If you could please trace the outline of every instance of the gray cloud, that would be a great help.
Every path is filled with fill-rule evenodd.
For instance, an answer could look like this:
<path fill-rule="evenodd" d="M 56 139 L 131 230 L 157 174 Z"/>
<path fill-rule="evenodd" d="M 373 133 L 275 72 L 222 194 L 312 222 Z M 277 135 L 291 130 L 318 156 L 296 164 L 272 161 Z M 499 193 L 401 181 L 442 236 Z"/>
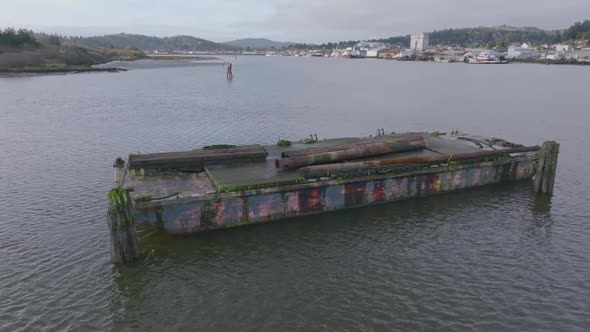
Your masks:
<path fill-rule="evenodd" d="M 519 26 L 535 26 L 548 29 L 565 28 L 577 21 L 590 18 L 590 0 L 446 0 L 224 0 L 170 0 L 166 1 L 148 0 L 19 0 L 4 4 L 0 16 L 3 25 L 22 26 L 62 33 L 83 35 L 119 32 L 128 32 L 158 35 L 189 34 L 218 41 L 247 37 L 263 37 L 290 41 L 319 42 L 352 39 L 364 39 L 408 34 L 414 31 L 428 31 L 453 27 L 492 26 L 505 24 Z"/>
<path fill-rule="evenodd" d="M 287 35 L 296 36 L 302 39 L 319 41 L 343 39 L 360 39 L 405 34 L 415 31 L 428 31 L 453 27 L 482 26 L 489 26 L 506 24 L 520 26 L 536 26 L 549 29 L 566 28 L 575 20 L 581 20 L 590 16 L 590 0 L 573 0 L 563 1 L 541 0 L 532 1 L 512 0 L 479 1 L 467 0 L 449 0 L 445 1 L 429 0 L 398 1 L 386 0 L 325 0 L 321 1 L 307 0 L 294 0 L 279 7 L 269 22 L 270 25 Z"/>

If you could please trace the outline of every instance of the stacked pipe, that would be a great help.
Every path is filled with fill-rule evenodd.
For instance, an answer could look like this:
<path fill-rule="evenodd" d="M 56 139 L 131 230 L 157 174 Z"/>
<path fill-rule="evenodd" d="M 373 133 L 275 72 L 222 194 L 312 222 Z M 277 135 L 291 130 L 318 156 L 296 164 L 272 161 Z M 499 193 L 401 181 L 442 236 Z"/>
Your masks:
<path fill-rule="evenodd" d="M 541 148 L 538 146 L 525 147 L 496 150 L 490 150 L 464 153 L 450 154 L 441 154 L 416 157 L 401 157 L 389 159 L 366 161 L 321 165 L 309 166 L 299 169 L 303 176 L 307 178 L 313 178 L 345 173 L 361 169 L 366 169 L 389 166 L 412 164 L 418 164 L 436 161 L 445 161 L 452 160 L 454 161 L 472 159 L 478 159 L 516 153 L 520 153 L 537 151 Z"/>
<path fill-rule="evenodd" d="M 129 158 L 130 169 L 148 169 L 185 168 L 197 168 L 208 165 L 233 163 L 251 161 L 265 161 L 268 153 L 262 146 L 256 145 L 242 146 L 228 148 L 207 150 L 203 149 L 188 151 L 158 153 L 148 154 L 131 154 Z"/>
<path fill-rule="evenodd" d="M 333 162 L 357 159 L 388 154 L 416 150 L 425 147 L 424 139 L 422 135 L 415 136 L 410 136 L 394 139 L 385 139 L 368 142 L 363 142 L 341 145 L 329 146 L 321 148 L 302 150 L 306 153 L 301 152 L 295 153 L 291 152 L 287 154 L 287 157 L 275 160 L 275 167 L 286 170 L 312 165 L 331 163 Z"/>
<path fill-rule="evenodd" d="M 391 136 L 384 138 L 380 138 L 369 141 L 365 141 L 353 143 L 345 144 L 334 145 L 319 147 L 305 149 L 301 150 L 285 151 L 281 153 L 281 158 L 286 158 L 315 153 L 328 152 L 349 149 L 353 147 L 358 147 L 370 145 L 378 143 L 397 142 L 417 141 L 418 140 L 423 139 L 423 135 L 411 134 L 406 135 L 397 135 L 393 137 Z"/>

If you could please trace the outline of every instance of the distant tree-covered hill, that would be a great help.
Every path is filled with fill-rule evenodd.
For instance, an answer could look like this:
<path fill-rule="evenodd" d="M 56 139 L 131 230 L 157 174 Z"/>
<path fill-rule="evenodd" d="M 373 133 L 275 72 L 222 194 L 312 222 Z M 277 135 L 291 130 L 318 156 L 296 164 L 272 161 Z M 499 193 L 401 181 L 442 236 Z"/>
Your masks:
<path fill-rule="evenodd" d="M 502 48 L 512 43 L 529 43 L 534 45 L 579 41 L 586 41 L 590 46 L 590 19 L 583 22 L 577 22 L 569 28 L 562 31 L 550 31 L 532 27 L 516 27 L 508 26 L 464 28 L 437 30 L 430 33 L 430 45 L 439 45 L 463 47 L 498 47 Z M 409 47 L 410 41 L 410 35 L 403 36 L 395 36 L 387 38 L 375 39 L 369 40 L 376 42 L 383 42 L 388 44 Z M 359 41 L 345 41 L 347 42 L 329 43 L 318 45 L 322 48 L 334 45 L 342 45 L 351 46 Z"/>
<path fill-rule="evenodd" d="M 434 46 L 439 45 L 461 47 L 498 47 L 503 48 L 512 43 L 529 43 L 534 44 L 555 43 L 560 41 L 559 32 L 555 31 L 546 31 L 538 28 L 528 27 L 520 27 L 501 26 L 497 27 L 481 27 L 469 28 L 447 29 L 430 32 L 430 45 Z M 410 46 L 410 35 L 394 36 L 388 38 L 370 39 L 371 42 L 382 42 L 388 44 L 406 48 Z M 333 47 L 350 47 L 360 41 L 342 41 L 334 43 L 331 42 L 318 45 L 319 48 L 324 48 L 329 49 Z M 294 46 L 304 45 L 306 44 L 294 44 Z"/>
<path fill-rule="evenodd" d="M 562 32 L 563 33 L 558 33 L 556 37 L 559 41 L 578 40 L 586 40 L 590 46 L 590 20 L 586 20 L 582 22 L 577 22 L 569 28 Z"/>
<path fill-rule="evenodd" d="M 130 51 L 130 47 L 145 51 L 219 51 L 262 50 L 275 49 L 279 50 L 292 49 L 302 50 L 313 49 L 329 49 L 350 47 L 356 44 L 359 40 L 352 40 L 319 44 L 277 42 L 262 38 L 255 38 L 241 39 L 223 43 L 217 43 L 209 40 L 183 35 L 168 37 L 159 37 L 136 34 L 128 34 L 124 33 L 90 37 L 79 37 L 73 36 L 67 37 L 40 33 L 33 36 L 32 32 L 25 30 L 6 29 L 0 32 L 0 53 L 3 49 L 16 48 L 25 48 L 32 49 L 40 47 L 39 40 L 44 44 L 57 46 L 61 43 L 65 44 L 83 46 L 96 49 L 126 49 Z M 447 29 L 430 32 L 430 45 L 452 46 L 459 47 L 489 47 L 504 48 L 513 43 L 527 43 L 535 45 L 557 43 L 565 43 L 590 44 L 590 20 L 578 22 L 566 29 L 550 31 L 532 27 L 516 27 L 508 26 Z M 411 40 L 409 35 L 369 40 L 408 48 Z"/>
<path fill-rule="evenodd" d="M 223 43 L 224 44 L 233 47 L 244 49 L 258 50 L 281 49 L 290 45 L 292 43 L 284 42 L 280 42 L 274 41 L 264 38 L 245 38 Z"/>
<path fill-rule="evenodd" d="M 122 33 L 109 35 L 90 37 L 61 37 L 66 41 L 86 45 L 92 47 L 115 48 L 123 48 L 132 45 L 144 51 L 152 51 L 156 50 L 161 51 L 205 51 L 234 50 L 239 49 L 230 45 L 218 43 L 195 37 L 182 35 L 170 37 L 159 37 L 134 34 L 128 34 Z"/>
<path fill-rule="evenodd" d="M 40 46 L 39 41 L 35 37 L 34 32 L 23 29 L 19 29 L 18 31 L 13 28 L 7 28 L 3 30 L 0 28 L 0 51 L 13 48 L 20 48 L 25 47 L 36 48 Z"/>
<path fill-rule="evenodd" d="M 552 42 L 555 37 L 555 32 L 547 31 L 537 28 L 501 26 L 499 27 L 480 27 L 470 28 L 448 29 L 434 31 L 430 33 L 430 45 L 439 45 L 465 47 L 505 46 L 511 43 L 521 43 L 526 42 L 535 44 Z M 402 46 L 409 46 L 410 42 L 410 35 L 373 40 Z"/>
<path fill-rule="evenodd" d="M 468 46 L 485 47 L 495 46 L 504 47 L 512 43 L 522 43 L 541 44 L 554 42 L 555 32 L 547 31 L 541 29 L 529 27 L 521 27 L 502 26 L 498 27 L 485 27 L 454 29 L 450 29 L 435 31 L 430 34 L 430 45 L 451 45 L 464 47 Z"/>

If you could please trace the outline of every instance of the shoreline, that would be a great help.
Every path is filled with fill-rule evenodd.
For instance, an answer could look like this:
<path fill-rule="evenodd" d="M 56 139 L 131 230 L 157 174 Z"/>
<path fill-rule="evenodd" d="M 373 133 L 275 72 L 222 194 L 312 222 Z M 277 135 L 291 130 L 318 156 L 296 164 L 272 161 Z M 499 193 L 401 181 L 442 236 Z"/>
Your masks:
<path fill-rule="evenodd" d="M 119 61 L 132 63 L 139 60 L 149 60 L 162 61 L 163 63 L 170 62 L 193 60 L 204 61 L 198 65 L 210 65 L 217 64 L 214 60 L 224 60 L 213 56 L 164 55 L 160 56 L 148 55 L 147 57 L 119 60 L 112 60 L 107 62 L 91 65 L 66 65 L 48 66 L 8 68 L 0 68 L 0 76 L 15 75 L 40 74 L 38 75 L 49 74 L 75 74 L 80 73 L 103 72 L 114 73 L 125 72 L 130 69 L 122 67 L 109 67 L 108 65 L 116 61 Z M 590 65 L 590 62 L 571 60 L 553 60 L 537 59 L 533 60 L 523 59 L 510 59 L 508 63 L 536 64 L 541 65 L 574 65 L 581 66 Z M 411 59 L 374 58 L 378 60 L 421 62 L 438 62 L 433 60 Z M 463 63 L 458 61 L 455 63 Z"/>
<path fill-rule="evenodd" d="M 42 74 L 65 73 L 71 73 L 100 72 L 118 72 L 127 71 L 127 69 L 110 67 L 108 68 L 102 68 L 87 66 L 58 66 L 54 67 L 31 67 L 9 68 L 0 68 L 0 74 Z"/>
<path fill-rule="evenodd" d="M 149 59 L 161 61 L 172 60 L 191 60 L 204 61 L 221 60 L 223 59 L 213 56 L 206 56 L 184 55 L 162 55 L 148 54 L 146 58 L 143 59 Z"/>
<path fill-rule="evenodd" d="M 533 60 L 525 59 L 508 59 L 509 63 L 528 63 L 532 64 L 551 65 L 577 65 L 579 66 L 590 65 L 590 61 L 578 61 L 574 59 L 572 60 L 558 60 L 536 59 L 531 59 Z"/>
<path fill-rule="evenodd" d="M 11 68 L 0 68 L 0 75 L 16 75 L 39 74 L 70 74 L 96 72 L 104 72 L 115 73 L 128 71 L 130 69 L 119 66 L 113 67 L 108 66 L 116 62 L 120 62 L 131 63 L 142 60 L 150 60 L 161 61 L 165 63 L 181 61 L 203 61 L 205 62 L 198 65 L 212 65 L 216 64 L 215 61 L 224 60 L 217 57 L 207 56 L 209 57 L 197 56 L 148 56 L 139 58 L 111 60 L 106 62 L 89 65 L 67 65 L 45 66 L 34 66 Z"/>

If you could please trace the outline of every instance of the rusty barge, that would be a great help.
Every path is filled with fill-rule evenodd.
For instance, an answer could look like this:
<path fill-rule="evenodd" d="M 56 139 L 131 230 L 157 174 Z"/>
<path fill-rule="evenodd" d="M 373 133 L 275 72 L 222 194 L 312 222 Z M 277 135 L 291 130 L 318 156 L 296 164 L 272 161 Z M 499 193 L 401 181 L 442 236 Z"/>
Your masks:
<path fill-rule="evenodd" d="M 495 138 L 485 138 L 453 131 L 449 133 L 412 133 L 385 135 L 382 130 L 377 136 L 317 140 L 313 138 L 303 141 L 277 145 L 213 146 L 191 151 L 148 154 L 131 154 L 126 162 L 119 158 L 115 164 L 115 188 L 109 194 L 109 224 L 111 231 L 113 261 L 126 261 L 137 255 L 137 239 L 133 248 L 125 248 L 125 243 L 135 236 L 135 223 L 159 229 L 172 234 L 187 234 L 272 221 L 292 217 L 302 216 L 444 193 L 497 183 L 531 179 L 535 176 L 534 187 L 537 192 L 552 192 L 559 144 L 547 141 L 542 146 L 524 146 Z"/>

